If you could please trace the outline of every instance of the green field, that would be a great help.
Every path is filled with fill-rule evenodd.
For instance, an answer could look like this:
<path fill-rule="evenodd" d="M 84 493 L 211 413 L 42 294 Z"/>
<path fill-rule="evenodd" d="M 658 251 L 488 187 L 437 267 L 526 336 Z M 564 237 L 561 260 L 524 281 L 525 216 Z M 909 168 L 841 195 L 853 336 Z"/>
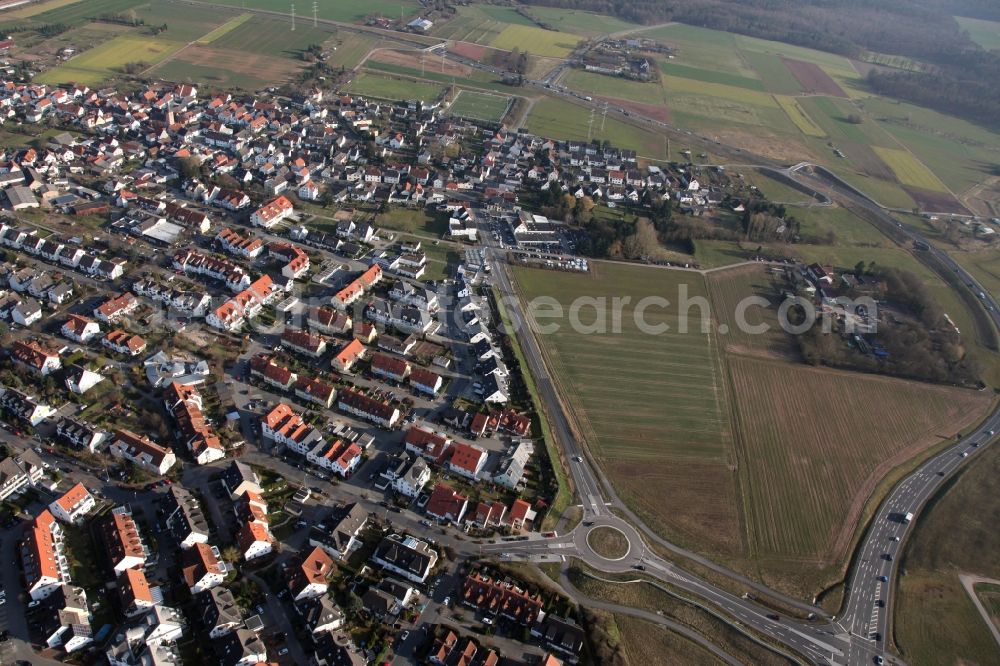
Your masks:
<path fill-rule="evenodd" d="M 403 77 L 438 82 L 450 87 L 452 85 L 493 90 L 505 95 L 512 87 L 484 72 L 475 69 L 466 77 L 454 76 L 434 70 L 430 58 L 422 71 L 420 67 L 409 67 L 368 59 L 362 69 L 399 75 Z"/>
<path fill-rule="evenodd" d="M 651 104 L 666 104 L 666 96 L 660 85 L 655 82 L 641 82 L 577 69 L 573 69 L 563 76 L 563 83 L 572 89 L 592 95 L 615 98 Z"/>
<path fill-rule="evenodd" d="M 627 296 L 633 300 L 622 311 L 620 335 L 609 322 L 606 334 L 575 332 L 564 319 L 558 332 L 539 337 L 592 451 L 609 472 L 618 493 L 659 529 L 711 541 L 713 548 L 739 549 L 739 518 L 734 506 L 736 492 L 727 391 L 716 352 L 714 334 L 701 331 L 702 312 L 695 308 L 680 310 L 679 289 L 686 289 L 691 298 L 708 296 L 705 281 L 697 274 L 595 262 L 592 273 L 584 276 L 536 269 L 515 269 L 515 276 L 522 298 L 552 297 L 568 308 L 576 297 L 608 299 Z M 642 332 L 632 316 L 637 303 L 646 296 L 666 297 L 671 305 L 649 307 L 644 319 L 652 325 L 667 324 L 671 330 L 658 336 Z M 583 311 L 580 320 L 589 323 L 595 320 L 590 310 Z M 712 487 L 710 497 L 698 490 Z M 681 332 L 682 320 L 687 324 L 688 332 Z M 714 526 L 707 535 L 704 525 Z M 689 501 L 695 493 L 701 501 Z"/>
<path fill-rule="evenodd" d="M 491 46 L 506 50 L 510 50 L 516 47 L 525 52 L 544 57 L 565 57 L 569 55 L 581 40 L 578 36 L 566 33 L 545 30 L 537 27 L 521 25 L 510 25 L 505 28 L 490 42 Z"/>
<path fill-rule="evenodd" d="M 588 37 L 629 30 L 640 26 L 613 17 L 578 10 L 553 8 L 538 6 L 532 6 L 527 10 L 532 16 L 562 32 Z"/>
<path fill-rule="evenodd" d="M 320 24 L 316 29 L 305 21 L 301 21 L 293 33 L 290 23 L 279 19 L 255 17 L 254 19 L 238 26 L 222 35 L 211 44 L 215 48 L 250 52 L 274 57 L 291 58 L 298 58 L 300 53 L 311 44 L 321 44 L 330 39 L 336 28 Z"/>
<path fill-rule="evenodd" d="M 668 75 L 692 80 L 718 84 L 762 92 L 766 92 L 767 88 L 762 80 L 715 70 L 704 69 L 687 65 L 675 63 L 671 61 L 660 61 L 660 67 L 663 73 Z"/>
<path fill-rule="evenodd" d="M 317 0 L 317 16 L 321 19 L 356 23 L 363 22 L 366 18 L 381 16 L 396 20 L 402 16 L 406 21 L 419 9 L 419 4 L 414 0 Z M 286 13 L 290 13 L 290 3 L 273 0 L 209 0 L 215 4 L 251 9 L 259 9 Z M 312 15 L 310 4 L 303 4 L 296 9 L 300 18 L 300 26 L 305 27 Z"/>
<path fill-rule="evenodd" d="M 902 184 L 934 191 L 947 191 L 942 182 L 923 164 L 907 151 L 903 150 L 879 147 L 873 147 L 879 156 L 893 171 Z"/>
<path fill-rule="evenodd" d="M 131 8 L 146 4 L 147 0 L 87 0 L 57 7 L 32 16 L 32 21 L 39 24 L 52 23 L 74 24 L 82 22 L 89 18 L 107 14 L 115 14 L 124 12 Z"/>
<path fill-rule="evenodd" d="M 152 65 L 171 55 L 185 45 L 181 43 L 155 39 L 150 37 L 120 36 L 82 53 L 63 64 L 45 72 L 34 78 L 37 82 L 50 84 L 72 82 L 89 85 L 95 85 L 119 73 L 120 68 L 126 64 L 139 62 Z"/>
<path fill-rule="evenodd" d="M 955 17 L 961 28 L 968 32 L 971 39 L 982 47 L 987 50 L 993 50 L 1000 49 L 1000 22 L 978 19 L 962 17 Z"/>
<path fill-rule="evenodd" d="M 563 100 L 546 97 L 537 101 L 527 117 L 526 128 L 536 135 L 566 140 L 587 140 L 590 111 L 586 108 Z M 591 137 L 609 141 L 616 147 L 635 150 L 639 156 L 660 160 L 665 158 L 666 143 L 664 137 L 609 117 L 601 130 L 601 115 L 595 112 Z"/>
<path fill-rule="evenodd" d="M 459 117 L 490 122 L 500 122 L 507 109 L 510 98 L 502 96 L 475 92 L 467 90 L 461 90 L 455 100 L 449 108 L 450 112 Z"/>
<path fill-rule="evenodd" d="M 345 89 L 349 92 L 393 101 L 410 100 L 432 101 L 439 98 L 445 91 L 444 86 L 432 83 L 423 82 L 389 76 L 366 71 L 357 75 Z"/>

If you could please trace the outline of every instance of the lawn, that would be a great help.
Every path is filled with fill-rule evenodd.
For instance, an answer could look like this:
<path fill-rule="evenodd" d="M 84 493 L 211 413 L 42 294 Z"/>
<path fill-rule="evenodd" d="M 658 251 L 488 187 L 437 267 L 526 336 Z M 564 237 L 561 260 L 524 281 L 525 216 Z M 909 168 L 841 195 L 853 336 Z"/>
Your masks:
<path fill-rule="evenodd" d="M 562 320 L 560 331 L 539 337 L 559 386 L 593 454 L 604 466 L 618 493 L 658 531 L 711 550 L 738 551 L 742 548 L 727 391 L 715 349 L 717 342 L 712 330 L 703 333 L 700 324 L 707 311 L 680 306 L 680 290 L 686 290 L 692 299 L 708 297 L 707 285 L 699 274 L 594 262 L 590 275 L 578 275 L 518 267 L 514 272 L 520 293 L 528 302 L 539 297 L 550 297 L 567 307 L 579 297 L 606 299 L 610 311 L 612 297 L 629 297 L 632 301 L 621 310 L 621 334 L 615 334 L 611 323 L 605 333 L 576 332 Z M 635 324 L 635 306 L 646 296 L 667 298 L 671 305 L 649 307 L 643 316 L 652 325 L 667 324 L 671 329 L 658 335 L 644 332 Z M 583 322 L 593 322 L 592 310 L 587 309 L 580 315 Z"/>
<path fill-rule="evenodd" d="M 581 569 L 579 564 L 575 561 L 568 574 L 570 580 L 577 589 L 592 598 L 657 613 L 693 629 L 742 663 L 763 666 L 787 666 L 788 661 L 744 634 L 735 627 L 694 605 L 647 583 L 607 582 L 645 580 L 644 576 L 632 573 L 620 575 L 598 573 L 588 569 Z M 665 655 L 658 655 L 651 660 L 639 661 L 633 663 L 672 664 L 701 663 L 682 658 L 676 661 L 664 659 Z M 628 655 L 648 653 L 651 645 L 643 649 L 633 649 L 626 645 Z M 583 573 L 597 574 L 603 580 L 596 580 Z"/>
<path fill-rule="evenodd" d="M 438 237 L 447 232 L 448 228 L 448 216 L 425 208 L 401 207 L 389 207 L 382 214 L 378 215 L 374 223 L 376 227 L 416 234 L 432 235 Z"/>
<path fill-rule="evenodd" d="M 630 549 L 630 543 L 622 532 L 614 528 L 603 526 L 598 526 L 587 533 L 587 542 L 596 554 L 607 559 L 617 560 L 626 556 Z"/>
<path fill-rule="evenodd" d="M 996 528 L 1000 515 L 1000 498 L 995 489 L 996 480 L 1000 474 L 1000 449 L 994 444 L 930 502 L 928 510 L 915 521 L 912 536 L 907 540 L 901 562 L 907 573 L 899 579 L 894 637 L 904 659 L 914 666 L 973 664 L 999 664 L 997 646 L 958 578 L 958 573 L 969 573 L 992 578 L 1000 578 L 1000 532 Z"/>
<path fill-rule="evenodd" d="M 185 44 L 149 37 L 123 35 L 88 50 L 66 62 L 35 77 L 36 82 L 52 84 L 70 82 L 89 85 L 96 85 L 107 79 L 120 73 L 120 68 L 129 63 L 142 63 L 152 65 L 166 58 L 182 48 Z"/>
<path fill-rule="evenodd" d="M 879 147 L 875 145 L 874 150 L 879 156 L 892 170 L 896 175 L 899 181 L 905 185 L 933 191 L 946 191 L 947 189 L 941 181 L 922 163 L 914 157 L 912 153 L 904 150 Z"/>
<path fill-rule="evenodd" d="M 545 30 L 537 27 L 521 25 L 509 25 L 500 32 L 489 44 L 494 47 L 509 50 L 516 47 L 525 52 L 544 57 L 566 57 L 575 49 L 580 40 L 578 36 L 566 33 Z"/>
<path fill-rule="evenodd" d="M 779 95 L 774 95 L 775 99 L 791 120 L 805 135 L 823 138 L 826 134 L 805 112 L 794 97 Z"/>
<path fill-rule="evenodd" d="M 505 114 L 510 102 L 511 97 L 461 90 L 455 100 L 449 108 L 450 112 L 457 116 L 477 120 L 492 122 L 499 122 Z"/>
<path fill-rule="evenodd" d="M 366 96 L 396 101 L 403 100 L 412 100 L 431 101 L 439 98 L 444 93 L 445 89 L 443 85 L 407 79 L 365 71 L 357 75 L 345 89 L 349 92 Z"/>
<path fill-rule="evenodd" d="M 610 141 L 615 147 L 636 150 L 639 156 L 662 161 L 666 156 L 666 141 L 664 137 L 642 129 L 613 118 L 608 118 L 602 122 L 600 113 L 594 113 L 592 126 L 590 123 L 590 109 L 559 99 L 546 97 L 539 100 L 532 108 L 526 120 L 526 129 L 537 135 L 556 139 L 571 140 L 586 140 L 590 137 Z"/>

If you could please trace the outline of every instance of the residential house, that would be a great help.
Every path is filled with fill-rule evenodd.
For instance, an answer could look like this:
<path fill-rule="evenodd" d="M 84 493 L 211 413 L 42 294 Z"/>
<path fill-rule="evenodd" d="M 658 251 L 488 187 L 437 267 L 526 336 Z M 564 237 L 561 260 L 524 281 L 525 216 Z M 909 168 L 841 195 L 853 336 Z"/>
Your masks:
<path fill-rule="evenodd" d="M 384 569 L 396 574 L 407 580 L 416 583 L 424 583 L 438 560 L 438 554 L 425 542 L 412 536 L 400 534 L 390 534 L 382 539 L 376 548 L 372 556 L 372 561 Z"/>
<path fill-rule="evenodd" d="M 468 499 L 444 483 L 438 483 L 433 490 L 424 510 L 428 516 L 442 522 L 460 523 L 468 506 Z"/>
<path fill-rule="evenodd" d="M 78 482 L 58 498 L 49 504 L 49 509 L 54 517 L 66 523 L 75 524 L 81 523 L 85 517 L 97 505 L 94 497 L 82 483 Z"/>
<path fill-rule="evenodd" d="M 114 433 L 109 449 L 112 455 L 124 459 L 149 472 L 161 475 L 165 474 L 176 462 L 176 456 L 172 451 L 157 444 L 145 436 L 141 436 L 126 429 L 118 429 Z"/>

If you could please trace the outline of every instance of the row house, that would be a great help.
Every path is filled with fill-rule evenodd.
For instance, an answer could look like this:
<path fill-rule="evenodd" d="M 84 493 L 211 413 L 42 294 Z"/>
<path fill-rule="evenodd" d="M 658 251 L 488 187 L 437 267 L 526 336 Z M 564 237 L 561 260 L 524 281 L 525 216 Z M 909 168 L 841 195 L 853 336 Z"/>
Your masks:
<path fill-rule="evenodd" d="M 357 278 L 335 294 L 330 303 L 338 309 L 343 310 L 361 298 L 366 291 L 370 289 L 380 281 L 382 277 L 382 268 L 374 263 Z"/>
<path fill-rule="evenodd" d="M 315 306 L 310 308 L 307 313 L 306 322 L 309 328 L 326 334 L 336 334 L 341 335 L 346 334 L 353 329 L 353 323 L 350 316 L 333 308 L 324 306 Z"/>
<path fill-rule="evenodd" d="M 400 411 L 389 402 L 384 400 L 378 400 L 369 396 L 355 388 L 350 387 L 339 391 L 337 401 L 338 407 L 341 411 L 353 415 L 387 429 L 392 429 L 397 425 L 401 417 Z"/>
<path fill-rule="evenodd" d="M 307 423 L 286 403 L 279 403 L 261 419 L 261 425 L 262 435 L 279 445 L 284 446 L 301 456 L 305 456 L 324 440 L 320 431 Z"/>
<path fill-rule="evenodd" d="M 189 250 L 180 250 L 174 254 L 172 263 L 174 268 L 188 274 L 203 275 L 221 281 L 233 292 L 238 292 L 249 287 L 252 281 L 250 277 L 243 268 L 234 263 Z"/>
<path fill-rule="evenodd" d="M 142 539 L 135 521 L 130 514 L 123 511 L 115 510 L 105 516 L 99 524 L 98 529 L 106 554 L 115 574 L 120 574 L 127 569 L 144 567 L 149 555 L 149 551 Z"/>
<path fill-rule="evenodd" d="M 323 355 L 326 350 L 326 340 L 320 335 L 301 330 L 289 328 L 285 328 L 281 337 L 281 344 L 294 351 L 312 358 L 317 358 Z"/>
<path fill-rule="evenodd" d="M 56 413 L 55 409 L 48 404 L 42 403 L 32 396 L 12 388 L 0 386 L 0 409 L 33 427 L 37 426 Z"/>
<path fill-rule="evenodd" d="M 133 291 L 137 294 L 163 304 L 181 315 L 191 317 L 204 317 L 211 301 L 210 295 L 201 292 L 189 291 L 174 288 L 149 279 L 137 280 L 133 285 Z"/>
<path fill-rule="evenodd" d="M 271 533 L 267 516 L 268 510 L 266 502 L 257 494 L 251 491 L 247 491 L 240 498 L 235 508 L 239 527 L 236 536 L 237 544 L 245 561 L 251 561 L 268 555 L 273 552 L 276 540 Z"/>
<path fill-rule="evenodd" d="M 34 602 L 46 599 L 63 585 L 71 582 L 69 561 L 66 553 L 63 530 L 50 511 L 45 509 L 35 518 L 26 530 L 19 547 L 23 579 L 25 590 Z"/>
<path fill-rule="evenodd" d="M 94 310 L 94 314 L 95 318 L 104 323 L 113 323 L 137 310 L 140 304 L 138 300 L 131 292 L 124 292 L 118 296 L 110 298 L 104 302 Z"/>
<path fill-rule="evenodd" d="M 289 390 L 298 380 L 297 374 L 285 367 L 278 364 L 271 356 L 262 353 L 255 356 L 249 362 L 251 376 L 258 378 L 270 386 L 283 390 Z"/>
<path fill-rule="evenodd" d="M 218 232 L 214 239 L 222 249 L 231 254 L 250 259 L 255 258 L 263 252 L 265 245 L 262 239 L 255 237 L 246 237 L 240 234 L 229 227 L 225 227 Z"/>
<path fill-rule="evenodd" d="M 327 408 L 331 407 L 336 396 L 336 391 L 335 387 L 320 380 L 306 377 L 300 377 L 294 382 L 293 387 L 294 394 L 303 401 L 317 404 Z"/>
<path fill-rule="evenodd" d="M 181 486 L 175 484 L 170 487 L 162 502 L 163 514 L 163 524 L 177 546 L 185 550 L 190 548 L 199 543 L 207 543 L 209 536 L 209 527 L 205 514 L 196 497 L 190 492 Z"/>
<path fill-rule="evenodd" d="M 167 412 L 173 417 L 178 427 L 176 434 L 185 444 L 197 464 L 204 465 L 224 458 L 226 453 L 223 444 L 202 411 L 203 402 L 200 394 L 194 386 L 173 383 L 166 388 L 164 401 Z"/>
<path fill-rule="evenodd" d="M 339 439 L 331 443 L 323 441 L 316 445 L 306 456 L 307 461 L 316 466 L 330 471 L 344 478 L 348 478 L 362 462 L 362 450 L 360 446 L 352 442 L 347 442 Z"/>

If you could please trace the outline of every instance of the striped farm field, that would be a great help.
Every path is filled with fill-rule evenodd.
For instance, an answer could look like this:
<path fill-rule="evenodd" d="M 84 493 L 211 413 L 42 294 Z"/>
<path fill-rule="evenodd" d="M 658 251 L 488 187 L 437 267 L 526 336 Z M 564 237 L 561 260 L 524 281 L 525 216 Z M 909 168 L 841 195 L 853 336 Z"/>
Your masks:
<path fill-rule="evenodd" d="M 0 20 L 5 20 L 13 18 L 29 18 L 47 11 L 60 8 L 78 2 L 82 0 L 44 0 L 43 2 L 31 3 L 31 4 L 19 6 L 14 9 L 0 13 Z"/>
<path fill-rule="evenodd" d="M 814 560 L 818 568 L 837 563 L 848 551 L 853 533 L 865 503 L 878 483 L 893 468 L 976 422 L 988 410 L 992 398 L 981 392 L 769 360 L 733 356 L 728 359 L 736 408 L 738 439 L 745 467 L 743 488 L 751 546 L 761 560 Z"/>
<path fill-rule="evenodd" d="M 452 114 L 465 118 L 490 122 L 499 122 L 508 108 L 510 97 L 477 92 L 466 90 L 461 90 L 449 109 Z"/>
<path fill-rule="evenodd" d="M 878 155 L 891 169 L 901 183 L 908 186 L 939 192 L 947 191 L 947 189 L 937 176 L 921 162 L 914 157 L 910 152 L 904 150 L 872 146 Z"/>
<path fill-rule="evenodd" d="M 510 25 L 505 28 L 491 41 L 490 45 L 499 48 L 509 50 L 518 47 L 521 51 L 544 57 L 565 57 L 569 55 L 581 40 L 578 36 L 566 33 L 545 30 L 537 27 L 521 25 Z"/>
<path fill-rule="evenodd" d="M 822 138 L 826 136 L 825 132 L 808 116 L 798 103 L 794 97 L 779 95 L 774 95 L 775 99 L 788 116 L 791 121 L 806 135 Z"/>
<path fill-rule="evenodd" d="M 66 62 L 35 77 L 36 82 L 51 84 L 72 82 L 89 85 L 96 85 L 117 74 L 119 69 L 127 64 L 139 62 L 151 65 L 158 63 L 183 47 L 183 43 L 166 41 L 152 38 L 123 35 L 88 50 Z"/>
<path fill-rule="evenodd" d="M 196 40 L 196 44 L 205 45 L 210 44 L 216 40 L 242 25 L 254 16 L 250 13 L 244 13 L 232 19 Z"/>
<path fill-rule="evenodd" d="M 610 322 L 604 334 L 573 330 L 565 319 L 556 333 L 539 336 L 559 385 L 591 449 L 608 472 L 617 492 L 657 530 L 713 549 L 740 550 L 740 533 L 728 398 L 712 328 L 703 333 L 700 323 L 710 312 L 694 307 L 684 310 L 679 307 L 681 290 L 707 304 L 708 287 L 700 274 L 595 262 L 591 275 L 578 275 L 533 269 L 514 269 L 521 296 L 528 302 L 540 297 L 552 297 L 567 308 L 579 297 L 605 299 L 610 314 L 612 298 L 630 298 L 621 310 L 620 334 Z M 645 310 L 645 321 L 653 326 L 665 324 L 671 328 L 658 335 L 641 331 L 635 320 L 636 306 L 647 296 L 666 298 L 671 305 L 652 305 Z M 592 309 L 584 308 L 579 320 L 589 323 L 596 321 Z M 686 333 L 682 330 L 685 310 L 688 314 Z"/>

